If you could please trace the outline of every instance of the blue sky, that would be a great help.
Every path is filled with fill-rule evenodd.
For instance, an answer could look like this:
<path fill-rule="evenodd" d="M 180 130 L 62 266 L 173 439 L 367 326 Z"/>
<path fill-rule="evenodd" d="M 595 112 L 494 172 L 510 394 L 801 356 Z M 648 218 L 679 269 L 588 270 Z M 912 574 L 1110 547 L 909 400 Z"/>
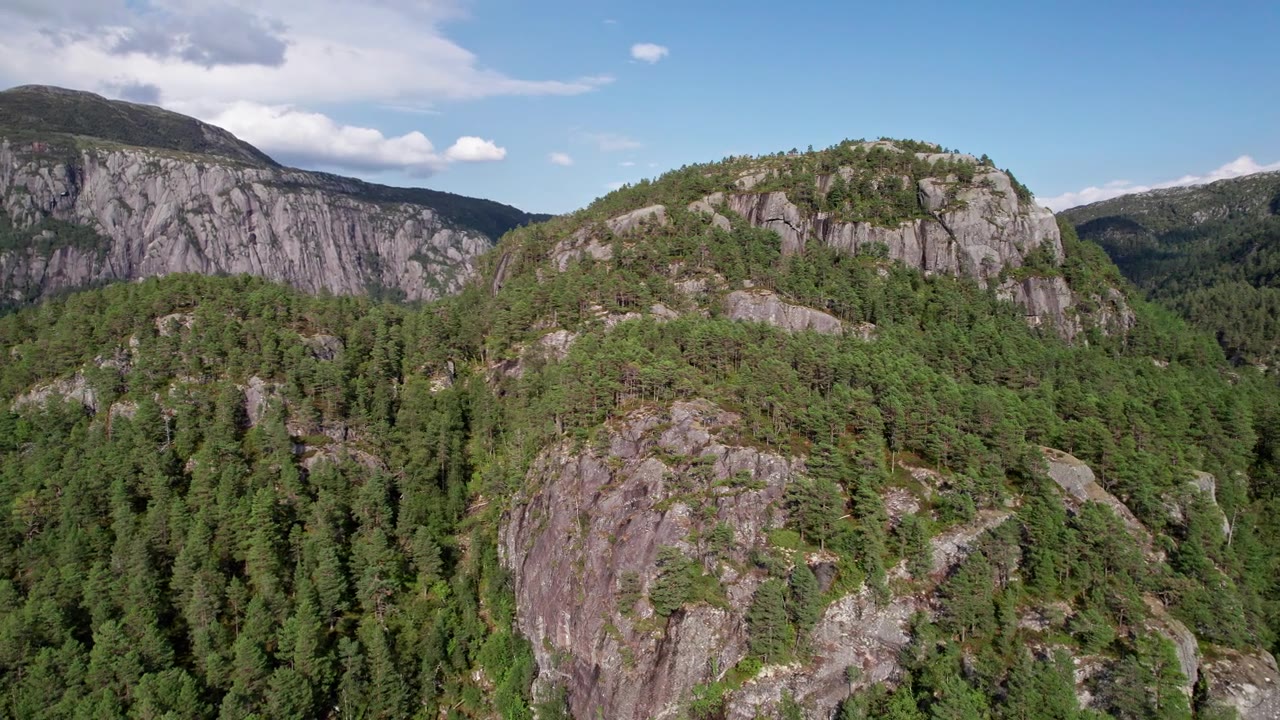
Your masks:
<path fill-rule="evenodd" d="M 694 162 L 741 154 L 830 145 L 845 138 L 911 137 L 990 156 L 1016 173 L 1038 196 L 1059 206 L 1134 189 L 1227 176 L 1280 165 L 1280 2 L 873 3 L 817 2 L 519 2 L 515 0 L 377 0 L 357 8 L 334 0 L 195 1 L 187 0 L 18 0 L 0 12 L 10 30 L 0 42 L 0 84 L 47 82 L 160 104 L 222 124 L 283 160 L 402 185 L 420 185 L 499 200 L 533 211 L 564 212 L 584 205 L 613 186 Z M 636 44 L 655 45 L 642 59 L 632 57 Z"/>

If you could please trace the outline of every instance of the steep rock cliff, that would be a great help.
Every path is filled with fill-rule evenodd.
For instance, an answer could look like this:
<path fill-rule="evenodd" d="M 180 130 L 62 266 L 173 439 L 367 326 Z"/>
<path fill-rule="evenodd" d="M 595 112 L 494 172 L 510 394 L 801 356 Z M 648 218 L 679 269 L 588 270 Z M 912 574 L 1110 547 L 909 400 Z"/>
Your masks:
<path fill-rule="evenodd" d="M 604 717 L 632 720 L 676 717 L 695 685 L 707 681 L 714 667 L 728 669 L 746 653 L 743 614 L 760 579 L 732 569 L 749 565 L 747 552 L 762 542 L 764 528 L 779 525 L 782 490 L 794 470 L 791 459 L 719 442 L 714 435 L 736 417 L 704 402 L 676 403 L 668 412 L 635 414 L 609 434 L 607 449 L 576 454 L 568 446 L 545 452 L 530 474 L 533 484 L 520 508 L 510 515 L 502 530 L 501 547 L 505 562 L 514 570 L 520 629 L 532 640 L 543 687 L 565 686 L 574 717 Z M 728 601 L 719 607 L 707 603 L 677 610 L 669 619 L 658 617 L 646 597 L 658 576 L 655 559 L 665 545 L 699 558 Z M 718 522 L 730 523 L 735 535 L 729 555 L 717 559 L 692 537 Z M 670 456 L 699 461 L 700 474 Z M 629 583 L 634 596 L 624 594 Z"/>
<path fill-rule="evenodd" d="M 426 190 L 390 188 L 326 174 L 285 168 L 225 131 L 167 111 L 57 89 L 23 88 L 0 93 L 0 303 L 22 303 L 86 285 L 179 272 L 210 274 L 247 273 L 285 282 L 306 291 L 351 294 L 371 292 L 411 300 L 432 299 L 457 291 L 475 271 L 475 260 L 505 231 L 536 218 L 508 206 Z M 88 125 L 61 120 L 81 110 L 98 120 Z"/>

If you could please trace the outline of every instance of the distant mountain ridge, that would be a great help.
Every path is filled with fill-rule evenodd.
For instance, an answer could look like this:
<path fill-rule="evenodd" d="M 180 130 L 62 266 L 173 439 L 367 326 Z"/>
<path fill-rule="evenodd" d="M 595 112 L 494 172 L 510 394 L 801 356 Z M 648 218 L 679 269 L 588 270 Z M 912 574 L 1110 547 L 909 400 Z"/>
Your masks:
<path fill-rule="evenodd" d="M 457 291 L 474 270 L 473 260 L 512 228 L 546 218 L 500 203 L 421 188 L 394 188 L 330 174 L 287 168 L 225 130 L 161 108 L 105 99 L 91 93 L 40 86 L 25 86 L 0 92 L 0 304 L 24 303 L 83 286 L 176 272 L 247 273 L 289 283 L 308 292 L 364 293 L 413 301 L 436 298 Z"/>
<path fill-rule="evenodd" d="M 1280 172 L 1266 172 L 1199 186 L 1165 189 L 1125 196 L 1064 211 L 1061 215 L 1075 225 L 1080 237 L 1097 242 L 1107 251 L 1122 272 L 1154 299 L 1170 305 L 1188 319 L 1215 333 L 1229 356 L 1240 362 L 1274 366 L 1280 357 Z"/>

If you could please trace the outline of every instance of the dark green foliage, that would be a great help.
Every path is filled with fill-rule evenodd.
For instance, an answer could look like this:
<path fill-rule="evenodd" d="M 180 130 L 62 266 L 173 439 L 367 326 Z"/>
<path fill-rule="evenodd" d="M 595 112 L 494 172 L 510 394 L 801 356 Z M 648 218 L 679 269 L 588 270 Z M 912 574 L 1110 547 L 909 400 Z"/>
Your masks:
<path fill-rule="evenodd" d="M 1128 278 L 1151 297 L 1171 307 L 1194 324 L 1213 334 L 1229 357 L 1238 362 L 1274 364 L 1280 357 L 1280 211 L 1274 199 L 1280 196 L 1280 173 L 1264 173 L 1191 188 L 1182 188 L 1123 197 L 1070 210 L 1064 213 L 1082 237 L 1100 244 Z"/>
<path fill-rule="evenodd" d="M 834 537 L 844 510 L 844 501 L 839 487 L 829 480 L 800 477 L 788 486 L 786 496 L 789 522 L 800 534 L 803 539 L 813 544 L 825 547 L 826 543 Z"/>
<path fill-rule="evenodd" d="M 751 650 L 753 654 L 768 662 L 774 662 L 784 657 L 789 653 L 794 637 L 794 630 L 791 625 L 787 610 L 787 598 L 785 585 L 777 579 L 769 578 L 760 585 L 755 594 L 752 604 L 747 613 L 747 619 Z"/>
<path fill-rule="evenodd" d="M 806 637 L 819 619 L 823 606 L 821 602 L 820 591 L 817 579 L 806 563 L 798 562 L 792 571 L 789 584 L 789 609 L 790 617 L 797 629 L 800 637 Z"/>
<path fill-rule="evenodd" d="M 983 553 L 975 553 L 966 559 L 942 587 L 945 627 L 963 640 L 975 635 L 980 636 L 990 633 L 994 628 L 994 593 L 993 570 Z"/>
<path fill-rule="evenodd" d="M 511 233 L 503 244 L 504 283 L 473 285 L 460 296 L 416 310 L 349 298 L 308 298 L 258 280 L 177 276 L 79 294 L 0 318 L 0 394 L 6 400 L 79 370 L 100 397 L 96 413 L 69 402 L 0 415 L 0 715 L 133 713 L 141 703 L 195 694 L 200 715 L 340 715 L 529 718 L 533 652 L 514 630 L 513 580 L 496 559 L 499 517 L 528 485 L 530 463 L 547 447 L 598 448 L 604 423 L 683 400 L 707 400 L 736 416 L 718 440 L 805 461 L 777 504 L 788 525 L 771 533 L 772 546 L 733 549 L 734 528 L 715 514 L 722 497 L 766 488 L 760 477 L 718 477 L 706 460 L 667 456 L 673 499 L 691 510 L 690 554 L 663 549 L 648 598 L 661 618 L 693 602 L 725 603 L 712 572 L 748 552 L 737 572 L 761 581 L 746 617 L 753 663 L 806 657 L 805 637 L 823 608 L 803 555 L 822 546 L 837 558 L 831 597 L 869 585 L 879 601 L 896 592 L 940 593 L 937 624 L 916 618 L 901 685 L 871 689 L 844 704 L 845 717 L 1076 717 L 1062 658 L 1026 657 L 1024 648 L 1056 643 L 1108 652 L 1117 673 L 1156 691 L 1172 680 L 1163 651 L 1132 640 L 1152 593 L 1208 639 L 1230 645 L 1270 645 L 1277 623 L 1275 541 L 1280 535 L 1280 416 L 1275 385 L 1247 370 L 1224 378 L 1225 359 L 1211 340 L 1151 306 L 1137 302 L 1134 332 L 1068 346 L 1046 330 L 1029 328 L 1021 311 L 972 282 L 917 273 L 869 255 L 849 257 L 817 245 L 783 259 L 776 235 L 740 227 L 727 232 L 681 209 L 749 164 L 689 168 L 611 196 L 582 213 Z M 642 312 L 656 303 L 689 308 L 671 281 L 716 275 L 738 288 L 746 280 L 849 321 L 877 324 L 875 342 L 726 321 L 716 297 L 698 297 L 709 313 L 627 321 L 600 333 L 600 313 Z M 667 203 L 671 222 L 634 242 L 613 239 L 614 257 L 551 271 L 546 252 L 569 231 L 653 201 Z M 1071 450 L 1148 527 L 1170 563 L 1153 562 L 1126 522 L 1100 504 L 1068 509 L 1044 470 L 1039 445 Z M 930 578 L 929 533 L 1006 513 L 1011 519 L 968 545 L 969 557 L 944 578 Z M 891 169 L 904 160 L 840 146 L 832 154 L 769 159 L 772 165 L 818 178 L 845 152 Z M 579 333 L 563 361 L 526 356 L 520 374 L 500 370 L 554 327 Z M 1220 516 L 1185 494 L 1191 469 L 1213 472 L 1232 535 L 1223 537 Z M 1110 283 L 1106 261 L 1068 247 L 1061 271 L 1075 283 Z M 915 491 L 923 511 L 891 528 L 882 492 Z M 865 201 L 892 218 L 903 186 L 883 194 L 845 187 L 846 212 Z M 254 375 L 278 389 L 250 427 L 241 389 Z M 1178 716 L 1167 697 L 1115 695 L 1116 708 Z M 1068 606 L 1043 634 L 1018 627 L 1024 609 Z M 641 601 L 641 576 L 623 574 L 615 589 L 623 611 Z M 901 466 L 904 462 L 940 473 L 928 498 Z M 326 360 L 307 341 L 316 334 L 334 335 L 343 348 Z M 710 718 L 724 696 L 710 686 L 697 698 Z M 903 557 L 915 580 L 904 584 L 885 570 Z M 191 329 L 155 321 L 173 312 L 192 316 Z M 135 403 L 133 414 L 110 411 L 110 403 Z"/>
<path fill-rule="evenodd" d="M 659 551 L 656 562 L 659 571 L 650 591 L 649 598 L 655 613 L 662 617 L 667 617 L 681 607 L 690 598 L 693 582 L 691 574 L 695 564 L 676 547 L 664 546 Z"/>
<path fill-rule="evenodd" d="M 915 579 L 921 579 L 927 576 L 932 566 L 932 552 L 927 521 L 923 519 L 917 514 L 911 514 L 902 518 L 894 533 L 899 546 L 899 553 L 906 558 L 908 571 Z"/>
<path fill-rule="evenodd" d="M 1132 652 L 1120 660 L 1100 685 L 1100 694 L 1107 712 L 1120 720 L 1135 720 L 1139 718 L 1156 718 L 1162 720 L 1189 720 L 1191 712 L 1187 698 L 1181 688 L 1185 682 L 1172 644 L 1161 636 L 1151 633 L 1138 635 Z"/>
<path fill-rule="evenodd" d="M 135 360 L 126 368 L 85 375 L 103 398 L 136 403 L 135 413 L 95 416 L 76 405 L 51 402 L 46 410 L 0 415 L 0 498 L 8 511 L 0 519 L 0 715 L 70 717 L 80 712 L 147 717 L 317 717 L 337 705 L 345 715 L 398 718 L 480 696 L 471 713 L 526 719 L 533 667 L 530 647 L 513 633 L 509 577 L 498 567 L 493 519 L 461 530 L 473 469 L 467 448 L 489 399 L 463 378 L 447 392 L 424 393 L 416 379 L 402 385 L 404 365 L 433 362 L 406 325 L 406 312 L 351 299 L 311 298 L 257 280 L 183 277 L 118 286 L 0 318 L 3 343 L 20 349 L 0 371 L 6 394 L 61 365 L 111 356 L 109 337 L 138 338 Z M 290 437 L 294 423 L 345 427 L 387 465 L 374 469 L 340 456 L 306 467 L 307 456 L 336 442 L 330 436 Z M 279 394 L 250 429 L 238 387 L 252 373 L 279 383 Z M 333 361 L 316 358 L 304 339 L 315 332 L 337 335 L 345 348 Z M 154 317 L 191 311 L 201 331 L 157 330 Z M 482 667 L 493 691 L 479 695 L 471 674 Z M 179 374 L 197 380 L 175 385 L 171 402 L 169 386 Z M 385 391 L 392 381 L 401 386 L 396 397 Z"/>

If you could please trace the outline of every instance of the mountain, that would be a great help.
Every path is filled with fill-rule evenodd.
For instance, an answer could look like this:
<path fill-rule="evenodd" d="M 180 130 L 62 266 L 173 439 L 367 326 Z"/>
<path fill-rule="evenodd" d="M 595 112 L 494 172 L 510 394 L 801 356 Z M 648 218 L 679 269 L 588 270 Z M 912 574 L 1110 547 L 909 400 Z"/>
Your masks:
<path fill-rule="evenodd" d="M 107 100 L 90 93 L 27 85 L 0 93 L 0 302 L 20 304 L 89 285 L 177 272 L 247 273 L 285 282 L 308 292 L 371 293 L 407 300 L 433 299 L 458 290 L 474 270 L 474 260 L 512 228 L 547 216 L 535 216 L 499 203 L 423 189 L 387 187 L 333 175 L 287 168 L 223 130 L 157 107 Z"/>
<path fill-rule="evenodd" d="M 313 296 L 258 278 L 179 274 L 70 294 L 0 317 L 0 504 L 0 716 L 566 718 L 1115 718 L 1272 717 L 1280 707 L 1276 660 L 1280 511 L 1280 389 L 1252 368 L 1232 368 L 1213 339 L 1137 296 L 1098 247 L 1079 240 L 993 162 L 901 140 L 842 143 L 826 150 L 696 164 L 609 194 L 584 210 L 510 231 L 458 294 L 415 308 L 358 297 Z"/>
<path fill-rule="evenodd" d="M 1081 237 L 1101 244 L 1127 277 L 1152 298 L 1172 307 L 1193 323 L 1214 334 L 1233 361 L 1276 368 L 1280 362 L 1280 173 L 1262 173 L 1200 186 L 1160 190 L 1127 196 L 1067 210 L 1061 215 L 1074 225 Z"/>

